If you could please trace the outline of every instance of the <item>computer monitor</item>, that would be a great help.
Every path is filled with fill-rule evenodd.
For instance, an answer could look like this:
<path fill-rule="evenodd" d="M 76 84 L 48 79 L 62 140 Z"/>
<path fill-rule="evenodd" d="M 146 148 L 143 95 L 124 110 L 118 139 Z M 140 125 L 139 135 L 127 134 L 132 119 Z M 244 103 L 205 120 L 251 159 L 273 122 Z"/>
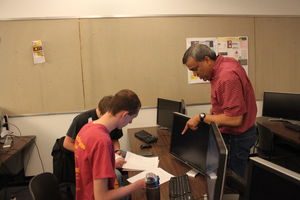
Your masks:
<path fill-rule="evenodd" d="M 189 118 L 188 116 L 178 113 L 174 113 L 174 120 L 171 138 L 170 153 L 176 158 L 182 162 L 188 165 L 206 177 L 208 189 L 208 200 L 221 200 L 223 195 L 223 191 L 225 178 L 227 161 L 228 151 L 226 147 L 225 143 L 219 130 L 216 124 L 212 123 L 209 125 L 205 123 L 200 123 L 198 129 L 194 131 L 189 128 L 183 136 L 181 133 L 185 126 Z"/>
<path fill-rule="evenodd" d="M 249 163 L 248 170 L 248 174 L 245 194 L 246 200 L 261 200 L 270 199 L 274 200 L 291 199 L 300 199 L 300 174 L 280 166 L 258 157 L 251 157 Z"/>
<path fill-rule="evenodd" d="M 173 112 L 177 112 L 182 113 L 184 114 L 185 110 L 184 105 L 185 105 L 183 101 L 177 101 L 160 98 L 158 98 L 157 101 L 157 126 L 158 124 L 161 128 L 165 128 L 170 130 L 172 129 L 173 121 Z"/>
<path fill-rule="evenodd" d="M 215 123 L 211 123 L 210 125 L 208 143 L 206 158 L 206 169 L 208 192 L 208 199 L 211 200 L 221 200 L 223 196 L 223 191 L 225 179 L 226 170 L 227 162 L 228 151 L 226 147 L 225 143 L 219 130 L 216 124 Z"/>
<path fill-rule="evenodd" d="M 208 124 L 202 123 L 200 124 L 198 129 L 194 131 L 189 128 L 185 134 L 181 134 L 189 118 L 189 117 L 180 113 L 173 113 L 174 120 L 171 137 L 170 154 L 174 156 L 177 159 L 193 168 L 196 171 L 204 175 L 206 174 L 206 156 L 208 144 L 209 136 L 209 131 L 210 127 Z"/>
<path fill-rule="evenodd" d="M 281 118 L 289 120 L 295 120 L 300 121 L 300 94 L 285 93 L 273 92 L 264 92 L 263 102 L 263 106 L 262 115 L 264 116 L 276 118 Z"/>

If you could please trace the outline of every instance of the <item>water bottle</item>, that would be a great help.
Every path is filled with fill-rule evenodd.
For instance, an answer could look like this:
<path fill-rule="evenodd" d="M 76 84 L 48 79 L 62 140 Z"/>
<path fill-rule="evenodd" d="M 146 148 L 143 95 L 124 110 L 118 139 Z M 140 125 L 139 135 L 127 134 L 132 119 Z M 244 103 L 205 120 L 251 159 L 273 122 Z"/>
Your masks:
<path fill-rule="evenodd" d="M 153 173 L 147 173 L 146 176 L 146 192 L 147 200 L 160 200 L 160 187 L 159 176 L 158 176 Z"/>

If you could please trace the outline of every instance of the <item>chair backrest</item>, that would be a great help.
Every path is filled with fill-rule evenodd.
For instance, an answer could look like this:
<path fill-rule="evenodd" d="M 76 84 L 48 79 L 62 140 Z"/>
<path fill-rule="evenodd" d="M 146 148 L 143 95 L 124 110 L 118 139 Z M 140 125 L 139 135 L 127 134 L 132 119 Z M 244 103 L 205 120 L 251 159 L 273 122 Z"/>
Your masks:
<path fill-rule="evenodd" d="M 65 136 L 62 137 L 57 139 L 52 149 L 52 153 L 51 154 L 53 157 L 53 173 L 57 178 L 59 183 L 61 183 L 70 182 L 75 183 L 75 166 L 74 153 L 70 151 L 69 151 L 63 147 L 63 143 L 65 138 Z"/>
<path fill-rule="evenodd" d="M 61 197 L 59 189 L 59 184 L 57 179 L 54 174 L 46 172 L 35 176 L 30 180 L 29 185 L 29 189 L 32 196 L 34 200 L 61 200 Z"/>

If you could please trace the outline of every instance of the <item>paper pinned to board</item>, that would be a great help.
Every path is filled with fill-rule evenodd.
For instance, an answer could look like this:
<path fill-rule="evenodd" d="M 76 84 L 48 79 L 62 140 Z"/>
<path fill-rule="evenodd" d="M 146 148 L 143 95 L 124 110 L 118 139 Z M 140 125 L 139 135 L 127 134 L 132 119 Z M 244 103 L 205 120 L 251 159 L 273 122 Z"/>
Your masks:
<path fill-rule="evenodd" d="M 33 60 L 34 64 L 36 64 L 45 63 L 45 59 L 43 47 L 42 42 L 41 40 L 34 40 L 36 41 L 32 41 L 32 46 Z"/>

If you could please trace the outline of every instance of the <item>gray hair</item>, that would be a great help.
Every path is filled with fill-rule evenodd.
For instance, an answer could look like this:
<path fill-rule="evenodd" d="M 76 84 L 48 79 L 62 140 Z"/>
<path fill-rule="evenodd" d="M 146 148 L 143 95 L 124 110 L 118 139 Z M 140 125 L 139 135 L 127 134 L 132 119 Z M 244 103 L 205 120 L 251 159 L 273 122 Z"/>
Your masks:
<path fill-rule="evenodd" d="M 182 59 L 182 63 L 185 64 L 186 64 L 189 57 L 193 57 L 196 61 L 200 62 L 200 61 L 204 60 L 205 56 L 206 56 L 215 61 L 217 57 L 215 52 L 207 46 L 203 44 L 195 44 L 188 48 L 184 54 L 183 58 Z"/>

